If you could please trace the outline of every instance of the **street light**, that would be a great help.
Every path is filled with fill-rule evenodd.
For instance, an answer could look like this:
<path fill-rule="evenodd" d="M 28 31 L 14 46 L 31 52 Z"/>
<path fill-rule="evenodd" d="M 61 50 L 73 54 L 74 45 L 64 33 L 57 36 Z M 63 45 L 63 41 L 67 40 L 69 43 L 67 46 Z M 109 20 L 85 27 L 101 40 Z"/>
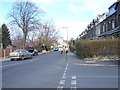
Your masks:
<path fill-rule="evenodd" d="M 69 48 L 68 39 L 68 27 L 62 27 L 62 28 L 67 30 L 67 48 Z M 68 55 L 66 53 L 66 63 L 70 62 L 68 60 Z"/>
<path fill-rule="evenodd" d="M 62 27 L 62 28 L 67 30 L 67 47 L 68 49 L 68 44 L 69 46 L 68 41 L 68 27 Z"/>

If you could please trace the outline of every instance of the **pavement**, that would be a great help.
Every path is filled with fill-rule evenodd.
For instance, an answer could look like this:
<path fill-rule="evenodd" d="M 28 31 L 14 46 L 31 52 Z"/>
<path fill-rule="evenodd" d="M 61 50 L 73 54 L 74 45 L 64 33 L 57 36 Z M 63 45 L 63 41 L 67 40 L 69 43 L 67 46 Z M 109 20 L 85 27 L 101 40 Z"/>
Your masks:
<path fill-rule="evenodd" d="M 118 65 L 100 63 L 90 62 L 86 62 L 82 60 L 78 59 L 80 58 L 78 57 L 72 53 L 69 52 L 68 55 L 62 54 L 64 55 L 59 54 L 61 53 L 57 51 L 53 52 L 51 52 L 46 54 L 42 54 L 37 56 L 35 56 L 31 59 L 28 59 L 20 61 L 13 61 L 7 60 L 9 61 L 3 61 L 1 66 L 0 67 L 2 67 L 2 87 L 5 88 L 57 88 L 58 90 L 64 88 L 70 88 L 70 90 L 75 90 L 79 88 L 118 88 L 118 67 L 119 69 Z M 106 89 L 109 90 L 113 90 L 111 89 Z"/>
<path fill-rule="evenodd" d="M 11 59 L 7 56 L 5 57 L 0 57 L 0 61 L 7 61 Z M 38 55 L 43 54 L 41 51 L 39 54 L 38 52 Z M 52 51 L 47 51 L 47 53 L 51 52 Z"/>

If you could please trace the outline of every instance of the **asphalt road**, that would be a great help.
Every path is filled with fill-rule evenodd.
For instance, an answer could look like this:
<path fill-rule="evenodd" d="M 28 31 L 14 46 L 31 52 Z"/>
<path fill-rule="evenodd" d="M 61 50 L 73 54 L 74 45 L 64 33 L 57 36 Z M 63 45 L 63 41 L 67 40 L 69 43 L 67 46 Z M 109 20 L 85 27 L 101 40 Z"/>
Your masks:
<path fill-rule="evenodd" d="M 21 61 L 13 61 L 7 60 L 9 61 L 3 61 L 1 66 L 0 67 L 2 67 L 2 87 L 5 88 L 60 88 L 58 89 L 65 88 L 73 88 L 74 90 L 77 88 L 118 88 L 118 65 L 114 64 L 109 64 L 90 62 L 86 62 L 81 60 L 75 55 L 69 52 L 68 55 L 61 55 L 60 52 L 56 51 L 55 52 L 51 52 L 46 54 L 42 54 L 38 56 L 34 56 L 32 59 L 28 59 Z"/>

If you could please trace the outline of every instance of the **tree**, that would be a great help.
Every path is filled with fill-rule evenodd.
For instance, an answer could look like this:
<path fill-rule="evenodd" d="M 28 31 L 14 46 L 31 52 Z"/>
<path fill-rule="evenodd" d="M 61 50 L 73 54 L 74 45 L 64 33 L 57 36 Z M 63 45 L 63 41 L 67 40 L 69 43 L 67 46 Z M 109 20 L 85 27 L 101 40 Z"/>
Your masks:
<path fill-rule="evenodd" d="M 4 49 L 9 45 L 11 45 L 11 42 L 9 30 L 5 24 L 3 24 L 1 28 L 2 34 L 1 38 L 2 36 L 2 44 Z"/>
<path fill-rule="evenodd" d="M 2 48 L 2 29 L 0 27 L 0 48 Z"/>
<path fill-rule="evenodd" d="M 38 40 L 36 41 L 38 46 L 43 48 L 43 46 L 47 48 L 48 49 L 50 49 L 51 46 L 55 46 L 53 45 L 56 44 L 59 37 L 59 33 L 55 27 L 54 23 L 50 22 L 46 22 L 45 25 L 44 23 L 40 31 L 39 32 Z"/>
<path fill-rule="evenodd" d="M 25 49 L 27 35 L 29 34 L 27 33 L 36 29 L 39 29 L 41 23 L 40 22 L 41 18 L 40 20 L 40 15 L 43 15 L 44 12 L 41 10 L 39 9 L 41 8 L 36 7 L 36 5 L 34 3 L 26 1 L 27 2 L 16 2 L 11 11 L 9 14 L 9 15 L 12 20 L 11 19 L 11 24 L 14 24 L 18 26 L 23 32 L 23 46 Z"/>
<path fill-rule="evenodd" d="M 20 35 L 22 34 L 16 34 L 18 35 L 14 35 L 16 36 L 12 38 L 12 44 L 18 47 L 21 47 L 22 45 L 22 43 L 21 43 L 23 40 L 22 36 Z"/>
<path fill-rule="evenodd" d="M 71 40 L 69 42 L 69 47 L 72 52 L 76 51 L 75 50 L 75 41 L 72 37 Z"/>

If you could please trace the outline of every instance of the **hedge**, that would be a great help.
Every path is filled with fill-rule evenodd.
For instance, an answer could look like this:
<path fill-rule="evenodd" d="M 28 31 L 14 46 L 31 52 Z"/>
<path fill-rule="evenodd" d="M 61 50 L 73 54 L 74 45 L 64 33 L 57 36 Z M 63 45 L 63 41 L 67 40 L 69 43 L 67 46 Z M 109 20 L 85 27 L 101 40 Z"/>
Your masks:
<path fill-rule="evenodd" d="M 113 39 L 115 40 L 81 40 L 77 41 L 75 47 L 76 45 L 76 54 L 80 56 L 82 58 L 91 57 L 96 56 L 100 56 L 100 55 L 104 56 L 111 55 L 118 55 L 119 40 L 117 39 Z"/>

